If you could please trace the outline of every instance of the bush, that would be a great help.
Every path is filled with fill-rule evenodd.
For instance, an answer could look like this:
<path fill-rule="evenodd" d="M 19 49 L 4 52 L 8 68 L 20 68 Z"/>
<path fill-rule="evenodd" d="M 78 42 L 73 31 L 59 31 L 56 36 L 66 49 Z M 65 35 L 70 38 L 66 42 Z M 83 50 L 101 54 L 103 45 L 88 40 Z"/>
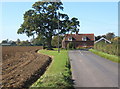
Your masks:
<path fill-rule="evenodd" d="M 75 44 L 73 42 L 69 42 L 67 45 L 67 49 L 75 49 Z"/>

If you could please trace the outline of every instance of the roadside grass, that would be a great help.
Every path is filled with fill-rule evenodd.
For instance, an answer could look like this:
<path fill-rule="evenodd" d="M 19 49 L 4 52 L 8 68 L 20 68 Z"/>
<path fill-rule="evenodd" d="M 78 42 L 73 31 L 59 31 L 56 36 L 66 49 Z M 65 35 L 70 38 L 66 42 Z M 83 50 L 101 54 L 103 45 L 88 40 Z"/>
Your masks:
<path fill-rule="evenodd" d="M 66 50 L 61 50 L 61 51 L 59 54 L 57 50 L 52 50 L 54 51 L 48 50 L 40 50 L 39 53 L 40 53 L 54 57 L 53 58 L 53 60 L 51 64 L 43 76 L 40 77 L 30 88 L 30 89 L 35 87 L 44 88 L 48 87 L 51 88 L 55 88 L 66 89 L 73 88 L 73 84 L 71 79 L 72 77 L 71 78 L 70 64 L 68 55 L 68 51 Z"/>
<path fill-rule="evenodd" d="M 102 57 L 112 61 L 115 62 L 120 63 L 120 60 L 118 56 L 105 53 L 94 49 L 89 49 L 89 51 L 93 52 L 93 53 L 98 55 Z"/>

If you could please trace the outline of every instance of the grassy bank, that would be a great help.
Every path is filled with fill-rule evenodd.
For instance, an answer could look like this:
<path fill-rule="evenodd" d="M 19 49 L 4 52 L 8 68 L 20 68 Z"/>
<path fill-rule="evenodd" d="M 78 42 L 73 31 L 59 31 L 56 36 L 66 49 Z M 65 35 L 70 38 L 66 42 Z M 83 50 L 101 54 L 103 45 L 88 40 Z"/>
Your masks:
<path fill-rule="evenodd" d="M 89 51 L 93 52 L 93 53 L 98 55 L 102 57 L 112 61 L 115 62 L 120 63 L 120 59 L 118 59 L 118 56 L 109 54 L 99 51 L 93 49 L 89 49 Z"/>
<path fill-rule="evenodd" d="M 50 51 L 48 50 L 40 50 L 39 52 L 43 54 L 45 54 L 53 57 L 53 59 L 52 63 L 49 67 L 48 69 L 43 76 L 36 81 L 32 86 L 33 88 L 36 87 L 42 88 L 45 87 L 43 88 L 48 87 L 55 88 L 66 89 L 70 87 L 72 87 L 71 75 L 70 68 L 70 64 L 68 58 L 68 52 L 65 50 L 61 50 L 60 54 L 59 52 L 58 54 L 57 50 Z"/>

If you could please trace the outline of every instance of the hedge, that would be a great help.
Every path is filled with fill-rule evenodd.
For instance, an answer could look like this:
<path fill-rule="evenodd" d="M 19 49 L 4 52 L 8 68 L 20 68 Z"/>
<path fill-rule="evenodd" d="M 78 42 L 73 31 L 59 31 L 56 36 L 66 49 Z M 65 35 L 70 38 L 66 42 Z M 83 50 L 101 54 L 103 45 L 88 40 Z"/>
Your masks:
<path fill-rule="evenodd" d="M 112 43 L 110 44 L 102 42 L 98 42 L 100 43 L 96 43 L 94 46 L 94 49 L 104 52 L 109 54 L 114 55 L 120 56 L 120 52 L 118 51 L 118 47 L 120 47 L 120 44 Z"/>

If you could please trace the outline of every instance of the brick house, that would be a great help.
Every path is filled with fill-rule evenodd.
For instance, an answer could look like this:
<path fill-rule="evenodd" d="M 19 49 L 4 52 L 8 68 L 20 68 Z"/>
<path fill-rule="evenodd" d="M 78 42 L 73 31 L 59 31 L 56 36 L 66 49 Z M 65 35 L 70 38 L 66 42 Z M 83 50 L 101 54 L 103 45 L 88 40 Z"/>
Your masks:
<path fill-rule="evenodd" d="M 66 48 L 68 44 L 68 43 L 72 42 L 74 44 L 75 48 L 84 47 L 93 47 L 94 45 L 94 34 L 65 34 L 65 38 L 64 36 L 62 43 L 62 48 Z"/>

